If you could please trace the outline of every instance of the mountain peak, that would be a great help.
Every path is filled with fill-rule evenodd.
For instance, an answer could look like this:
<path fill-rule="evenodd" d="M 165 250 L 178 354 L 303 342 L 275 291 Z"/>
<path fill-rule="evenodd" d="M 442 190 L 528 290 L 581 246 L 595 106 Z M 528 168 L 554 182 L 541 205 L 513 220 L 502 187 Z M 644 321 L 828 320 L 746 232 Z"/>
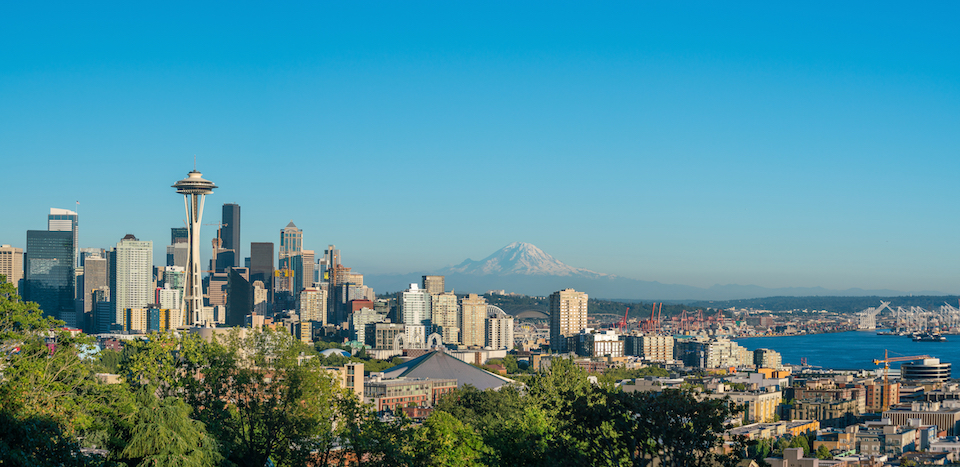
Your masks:
<path fill-rule="evenodd" d="M 478 275 L 509 275 L 513 274 L 526 275 L 569 276 L 605 276 L 599 273 L 566 265 L 532 244 L 524 242 L 513 242 L 480 261 L 475 261 L 468 259 L 456 266 L 445 268 L 443 272 L 449 274 L 454 273 Z"/>

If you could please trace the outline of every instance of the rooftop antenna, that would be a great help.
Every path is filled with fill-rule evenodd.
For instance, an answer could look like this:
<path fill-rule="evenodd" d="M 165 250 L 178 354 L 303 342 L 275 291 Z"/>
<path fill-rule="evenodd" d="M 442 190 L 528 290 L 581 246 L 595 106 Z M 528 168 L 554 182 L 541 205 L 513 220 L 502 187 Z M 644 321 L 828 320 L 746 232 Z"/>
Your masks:
<path fill-rule="evenodd" d="M 194 155 L 194 172 L 196 169 L 196 155 Z"/>

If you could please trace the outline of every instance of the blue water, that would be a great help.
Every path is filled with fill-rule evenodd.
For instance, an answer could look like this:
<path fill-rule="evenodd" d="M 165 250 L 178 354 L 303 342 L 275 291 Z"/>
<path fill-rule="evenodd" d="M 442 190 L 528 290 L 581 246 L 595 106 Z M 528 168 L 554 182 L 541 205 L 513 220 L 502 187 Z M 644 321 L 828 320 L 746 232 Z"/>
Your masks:
<path fill-rule="evenodd" d="M 883 359 L 885 348 L 891 357 L 929 355 L 942 361 L 952 364 L 952 378 L 960 378 L 960 335 L 947 335 L 947 342 L 915 342 L 909 337 L 876 335 L 876 331 L 849 331 L 851 332 L 794 336 L 745 338 L 737 339 L 738 343 L 750 350 L 767 347 L 780 353 L 784 364 L 801 364 L 801 358 L 806 357 L 808 365 L 840 370 L 863 369 L 877 369 L 878 365 L 873 364 L 873 359 Z M 890 368 L 899 368 L 900 362 L 890 363 Z"/>

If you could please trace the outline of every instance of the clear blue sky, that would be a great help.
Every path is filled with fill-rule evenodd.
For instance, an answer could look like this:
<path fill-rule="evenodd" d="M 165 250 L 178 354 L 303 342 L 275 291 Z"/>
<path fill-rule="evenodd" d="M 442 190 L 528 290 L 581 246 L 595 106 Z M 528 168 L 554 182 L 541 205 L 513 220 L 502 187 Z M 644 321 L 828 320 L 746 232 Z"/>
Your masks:
<path fill-rule="evenodd" d="M 27 229 L 43 229 L 49 207 L 73 208 L 80 201 L 81 247 L 109 247 L 129 232 L 155 243 L 156 261 L 161 265 L 170 227 L 182 225 L 183 203 L 170 186 L 194 165 L 221 188 L 208 198 L 205 221 L 218 222 L 222 202 L 242 205 L 242 242 L 275 241 L 290 219 L 304 230 L 304 247 L 319 250 L 332 243 L 341 248 L 345 264 L 365 273 L 425 271 L 485 256 L 513 241 L 531 242 L 568 264 L 639 279 L 702 286 L 729 284 L 881 288 L 960 292 L 957 189 L 960 163 L 960 6 L 957 2 L 893 3 L 720 3 L 350 2 L 259 3 L 169 2 L 5 2 L 0 5 L 0 138 L 4 199 L 0 207 L 0 242 L 23 247 Z"/>

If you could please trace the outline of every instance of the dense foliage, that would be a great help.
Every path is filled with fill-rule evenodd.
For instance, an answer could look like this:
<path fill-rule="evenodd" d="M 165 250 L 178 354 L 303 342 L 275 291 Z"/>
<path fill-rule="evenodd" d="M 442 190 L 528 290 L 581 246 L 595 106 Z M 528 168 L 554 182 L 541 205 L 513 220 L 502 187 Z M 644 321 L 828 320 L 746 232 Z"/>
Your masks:
<path fill-rule="evenodd" d="M 196 334 L 150 334 L 146 340 L 129 341 L 122 352 L 103 352 L 97 357 L 85 356 L 93 339 L 60 330 L 63 323 L 44 317 L 34 304 L 21 302 L 12 287 L 0 280 L 0 460 L 2 465 L 113 466 L 265 466 L 340 465 L 377 467 L 419 465 L 430 466 L 731 465 L 740 457 L 718 454 L 724 422 L 737 409 L 723 400 L 700 400 L 690 392 L 625 393 L 603 380 L 625 375 L 609 373 L 595 386 L 572 360 L 554 360 L 547 370 L 526 375 L 527 384 L 482 391 L 466 386 L 444 397 L 428 418 L 418 425 L 401 414 L 387 418 L 373 412 L 350 392 L 342 390 L 322 367 L 331 362 L 317 357 L 314 350 L 282 332 L 233 329 L 209 342 Z M 95 375 L 106 370 L 119 372 L 120 384 L 106 384 Z M 83 447 L 100 449 L 100 454 L 83 454 Z M 514 358 L 503 362 L 512 369 L 517 366 Z"/>

